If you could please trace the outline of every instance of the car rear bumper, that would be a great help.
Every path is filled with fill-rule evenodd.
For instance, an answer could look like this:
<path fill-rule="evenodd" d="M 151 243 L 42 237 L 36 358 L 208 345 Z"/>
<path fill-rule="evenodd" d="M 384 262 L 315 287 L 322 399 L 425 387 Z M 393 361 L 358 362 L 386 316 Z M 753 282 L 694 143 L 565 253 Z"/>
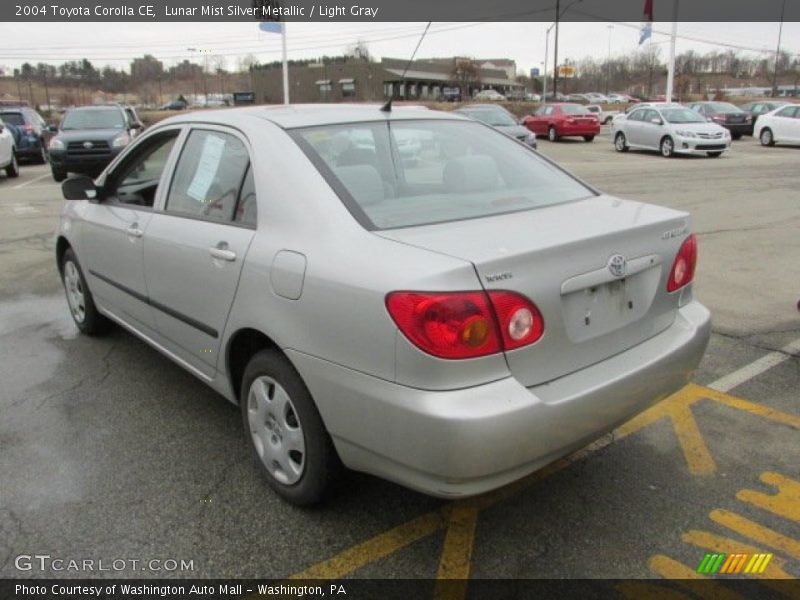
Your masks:
<path fill-rule="evenodd" d="M 573 136 L 596 135 L 600 134 L 601 127 L 599 121 L 594 124 L 561 125 L 557 127 L 557 131 L 558 135 L 564 137 Z"/>
<path fill-rule="evenodd" d="M 542 385 L 526 388 L 512 377 L 478 386 L 449 391 L 430 391 L 412 388 L 375 378 L 296 351 L 286 351 L 311 390 L 343 463 L 352 469 L 371 473 L 434 496 L 452 498 L 474 495 L 508 484 L 585 445 L 686 385 L 700 361 L 710 336 L 710 314 L 706 308 L 694 301 L 680 309 L 672 326 L 639 345 L 596 364 Z"/>

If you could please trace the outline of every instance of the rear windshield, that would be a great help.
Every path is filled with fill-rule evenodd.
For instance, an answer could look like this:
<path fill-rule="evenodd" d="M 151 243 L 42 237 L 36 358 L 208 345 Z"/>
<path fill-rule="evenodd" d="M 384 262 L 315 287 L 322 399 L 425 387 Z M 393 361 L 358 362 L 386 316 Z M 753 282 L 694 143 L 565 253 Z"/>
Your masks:
<path fill-rule="evenodd" d="M 83 129 L 115 129 L 124 128 L 125 124 L 123 114 L 121 110 L 114 108 L 107 109 L 76 109 L 68 111 L 64 118 L 61 127 L 62 130 Z"/>
<path fill-rule="evenodd" d="M 719 113 L 735 112 L 734 113 L 742 112 L 741 109 L 732 104 L 723 102 L 711 102 L 708 106 L 713 110 Z"/>
<path fill-rule="evenodd" d="M 576 114 L 588 114 L 589 112 L 584 106 L 575 105 L 565 104 L 567 105 L 561 105 L 561 110 L 563 113 Z"/>
<path fill-rule="evenodd" d="M 0 112 L 0 118 L 8 125 L 21 126 L 25 124 L 25 122 L 22 114 L 18 112 Z"/>
<path fill-rule="evenodd" d="M 470 109 L 462 112 L 465 115 L 492 126 L 512 126 L 517 125 L 517 122 L 507 113 L 502 110 L 490 109 Z"/>
<path fill-rule="evenodd" d="M 441 120 L 409 121 L 347 124 L 293 130 L 292 135 L 337 193 L 357 220 L 369 229 L 387 229 L 454 221 L 532 209 L 593 196 L 592 191 L 530 150 L 500 132 L 474 122 Z"/>

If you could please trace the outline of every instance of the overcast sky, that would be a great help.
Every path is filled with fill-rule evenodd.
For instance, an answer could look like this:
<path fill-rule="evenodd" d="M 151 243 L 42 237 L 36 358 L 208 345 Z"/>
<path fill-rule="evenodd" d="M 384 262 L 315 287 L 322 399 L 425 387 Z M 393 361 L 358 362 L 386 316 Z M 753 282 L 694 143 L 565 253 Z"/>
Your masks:
<path fill-rule="evenodd" d="M 0 23 L 0 66 L 14 68 L 26 61 L 34 63 L 41 61 L 59 64 L 65 60 L 87 58 L 97 66 L 109 65 L 126 68 L 133 57 L 149 53 L 164 61 L 167 66 L 187 57 L 200 62 L 199 56 L 187 50 L 191 47 L 226 56 L 228 69 L 234 68 L 239 58 L 252 52 L 261 63 L 280 59 L 280 35 L 261 33 L 252 23 Z M 460 55 L 478 58 L 510 58 L 516 61 L 518 69 L 527 73 L 532 66 L 541 68 L 545 53 L 545 32 L 551 23 L 533 22 L 529 23 L 433 23 L 418 53 L 418 58 Z M 374 57 L 409 57 L 426 23 L 288 23 L 289 58 L 303 58 L 339 54 L 358 39 L 364 40 Z M 753 55 L 768 56 L 776 50 L 779 23 L 680 23 L 678 32 L 677 52 L 692 49 L 702 52 L 727 49 L 726 44 L 768 52 L 742 51 Z M 601 61 L 608 55 L 610 38 L 611 56 L 634 53 L 638 47 L 639 23 L 616 23 L 611 30 L 608 23 L 564 22 L 560 25 L 559 58 L 575 60 L 591 55 Z M 794 22 L 783 25 L 782 49 L 800 55 L 800 23 Z M 662 57 L 666 59 L 668 52 L 668 35 L 671 23 L 655 23 L 653 42 L 662 46 Z M 549 66 L 552 71 L 553 36 L 551 32 Z"/>

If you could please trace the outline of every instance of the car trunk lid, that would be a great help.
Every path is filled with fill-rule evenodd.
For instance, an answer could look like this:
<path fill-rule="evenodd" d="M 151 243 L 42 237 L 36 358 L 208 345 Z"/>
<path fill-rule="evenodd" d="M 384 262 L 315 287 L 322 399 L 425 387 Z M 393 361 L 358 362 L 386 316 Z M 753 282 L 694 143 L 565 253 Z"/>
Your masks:
<path fill-rule="evenodd" d="M 688 231 L 688 214 L 647 204 L 600 196 L 533 210 L 449 223 L 375 232 L 385 238 L 471 261 L 484 289 L 506 289 L 524 294 L 538 306 L 545 320 L 545 333 L 537 343 L 505 353 L 511 373 L 526 386 L 537 385 L 573 372 L 630 348 L 667 328 L 674 320 L 680 294 L 666 293 L 666 281 L 675 256 Z M 625 272 L 618 271 L 620 258 L 625 260 Z"/>

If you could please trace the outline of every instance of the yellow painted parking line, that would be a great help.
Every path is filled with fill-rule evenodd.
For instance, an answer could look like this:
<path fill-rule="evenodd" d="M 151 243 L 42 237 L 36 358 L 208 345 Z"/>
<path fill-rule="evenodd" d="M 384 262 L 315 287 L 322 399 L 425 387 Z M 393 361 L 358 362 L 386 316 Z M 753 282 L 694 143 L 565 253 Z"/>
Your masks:
<path fill-rule="evenodd" d="M 701 530 L 691 530 L 682 534 L 681 538 L 685 542 L 703 549 L 717 552 L 728 553 L 734 550 L 738 553 L 745 553 L 750 554 L 763 553 L 763 549 L 736 540 Z M 774 579 L 793 579 L 795 578 L 782 569 L 785 564 L 785 559 L 776 557 L 770 562 L 766 571 L 762 574 L 751 574 L 752 577 L 760 577 Z"/>
<path fill-rule="evenodd" d="M 712 520 L 741 535 L 757 542 L 781 551 L 794 558 L 800 560 L 800 542 L 763 526 L 737 514 L 723 509 L 716 509 L 711 511 L 709 515 Z"/>
<path fill-rule="evenodd" d="M 336 579 L 345 577 L 360 568 L 375 561 L 390 555 L 399 550 L 444 528 L 447 523 L 449 508 L 445 506 L 443 510 L 430 512 L 387 531 L 342 552 L 329 559 L 291 576 L 290 579 Z"/>
<path fill-rule="evenodd" d="M 780 423 L 795 428 L 800 429 L 800 416 L 782 412 L 764 405 L 746 400 L 709 388 L 700 386 L 690 383 L 687 387 L 689 392 L 702 398 L 704 397 L 718 402 L 739 410 L 745 411 L 760 417 Z"/>
<path fill-rule="evenodd" d="M 778 488 L 778 493 L 773 495 L 747 489 L 739 491 L 736 496 L 740 500 L 751 504 L 785 518 L 800 522 L 800 483 L 789 478 L 773 472 L 766 472 L 761 475 L 761 480 L 765 483 Z"/>
<path fill-rule="evenodd" d="M 654 555 L 648 562 L 649 568 L 663 578 L 676 580 L 676 584 L 680 585 L 704 600 L 746 600 L 742 596 L 734 592 L 725 586 L 696 573 L 693 569 L 667 556 L 661 555 Z M 701 580 L 703 585 L 693 585 L 693 580 Z"/>
<path fill-rule="evenodd" d="M 478 517 L 478 510 L 472 507 L 463 505 L 454 505 L 450 513 L 449 525 L 445 539 L 437 575 L 437 583 L 433 597 L 438 600 L 459 600 L 466 597 L 467 587 L 470 571 L 471 560 Z"/>

